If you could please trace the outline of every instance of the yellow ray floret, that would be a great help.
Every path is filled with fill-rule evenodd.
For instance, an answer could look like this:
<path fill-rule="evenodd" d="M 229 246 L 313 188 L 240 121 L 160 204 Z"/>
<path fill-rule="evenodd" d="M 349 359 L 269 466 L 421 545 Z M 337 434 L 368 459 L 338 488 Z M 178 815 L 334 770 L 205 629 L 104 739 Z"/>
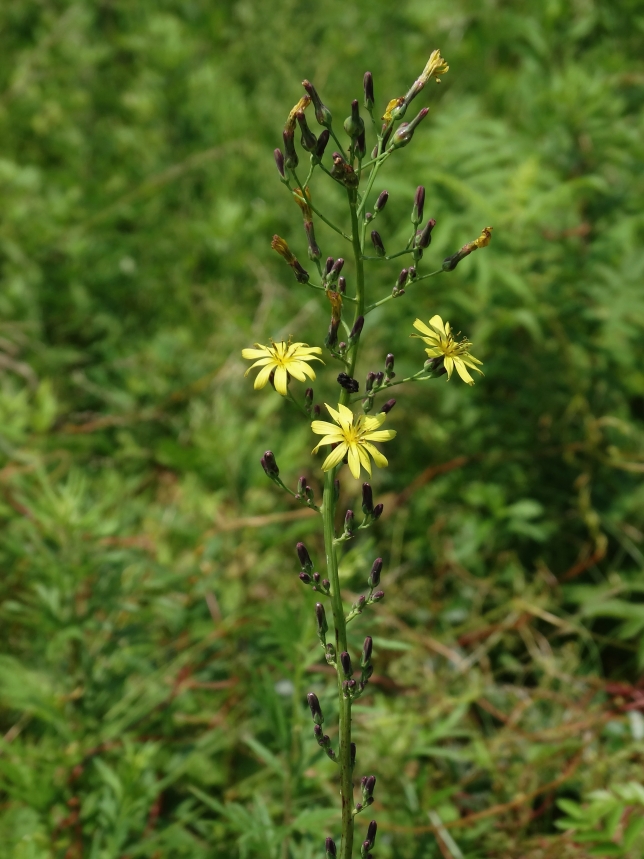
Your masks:
<path fill-rule="evenodd" d="M 473 385 L 474 381 L 468 371 L 468 367 L 483 375 L 478 367 L 482 362 L 469 353 L 472 343 L 466 338 L 457 341 L 448 322 L 443 323 L 441 316 L 436 315 L 429 320 L 429 326 L 418 319 L 412 324 L 421 334 L 412 334 L 411 337 L 418 337 L 430 347 L 425 350 L 429 358 L 443 357 L 446 371 L 449 380 L 455 368 L 461 379 L 469 385 Z"/>
<path fill-rule="evenodd" d="M 388 462 L 384 455 L 372 443 L 392 440 L 397 435 L 395 430 L 378 430 L 387 417 L 384 412 L 374 416 L 362 415 L 355 416 L 350 409 L 340 403 L 337 410 L 325 403 L 328 412 L 336 423 L 317 420 L 312 422 L 311 427 L 314 433 L 324 436 L 312 452 L 316 453 L 322 445 L 337 445 L 326 458 L 322 466 L 325 472 L 338 465 L 347 455 L 349 468 L 354 478 L 359 479 L 361 465 L 371 476 L 371 456 L 378 467 L 386 467 Z"/>
<path fill-rule="evenodd" d="M 290 375 L 299 381 L 305 381 L 307 376 L 311 379 L 316 379 L 315 373 L 307 362 L 315 360 L 322 360 L 315 355 L 322 352 L 321 347 L 310 347 L 304 343 L 298 342 L 294 343 L 282 341 L 276 343 L 271 340 L 272 346 L 266 346 L 259 344 L 255 344 L 255 348 L 246 348 L 242 350 L 242 357 L 251 360 L 256 359 L 244 375 L 248 375 L 253 368 L 262 367 L 255 379 L 254 388 L 259 389 L 264 387 L 274 370 L 274 380 L 275 389 L 283 396 L 287 396 L 288 390 L 288 382 Z"/>

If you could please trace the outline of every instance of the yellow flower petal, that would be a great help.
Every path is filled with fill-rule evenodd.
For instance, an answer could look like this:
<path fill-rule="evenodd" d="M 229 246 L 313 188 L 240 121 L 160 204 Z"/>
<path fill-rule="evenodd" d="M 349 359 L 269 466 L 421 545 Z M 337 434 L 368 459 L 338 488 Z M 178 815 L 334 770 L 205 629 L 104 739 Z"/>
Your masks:
<path fill-rule="evenodd" d="M 323 435 L 329 433 L 335 433 L 341 435 L 340 429 L 334 424 L 324 421 L 316 420 L 311 423 L 311 428 L 314 433 Z"/>
<path fill-rule="evenodd" d="M 358 453 L 362 467 L 366 470 L 370 477 L 372 473 L 371 464 L 369 457 L 367 453 L 364 449 L 362 445 L 358 445 Z"/>
<path fill-rule="evenodd" d="M 438 330 L 444 337 L 446 333 L 442 318 L 437 314 L 430 319 L 429 324 L 434 328 Z"/>
<path fill-rule="evenodd" d="M 388 466 L 388 461 L 384 455 L 372 444 L 366 441 L 362 443 L 366 449 L 370 454 L 378 467 L 384 467 Z"/>
<path fill-rule="evenodd" d="M 270 355 L 269 351 L 265 347 L 252 349 L 250 348 L 244 348 L 241 353 L 243 358 L 248 359 L 252 359 L 265 357 Z"/>
<path fill-rule="evenodd" d="M 372 416 L 365 416 L 363 419 L 362 425 L 365 432 L 371 432 L 376 429 L 383 424 L 386 418 L 386 413 L 381 412 L 376 415 Z"/>
<path fill-rule="evenodd" d="M 254 384 L 254 389 L 257 390 L 261 389 L 265 386 L 269 379 L 271 373 L 273 369 L 273 365 L 267 365 L 259 372 L 255 379 Z"/>
<path fill-rule="evenodd" d="M 282 396 L 286 396 L 288 391 L 287 382 L 288 384 L 288 379 L 287 370 L 282 366 L 278 366 L 275 371 L 274 382 L 275 388 Z"/>
<path fill-rule="evenodd" d="M 381 442 L 388 441 L 392 439 L 397 436 L 397 431 L 393 430 L 378 430 L 364 435 L 364 439 L 371 441 Z"/>
<path fill-rule="evenodd" d="M 454 368 L 454 359 L 450 356 L 446 356 L 444 361 L 444 365 L 447 372 L 447 378 L 449 382 Z"/>
<path fill-rule="evenodd" d="M 456 370 L 461 379 L 469 385 L 474 385 L 474 381 L 461 359 L 455 357 L 454 363 Z"/>
<path fill-rule="evenodd" d="M 341 463 L 346 453 L 348 448 L 347 444 L 343 442 L 328 455 L 322 466 L 322 470 L 326 472 L 327 471 Z"/>
<path fill-rule="evenodd" d="M 413 327 L 420 331 L 424 334 L 433 338 L 437 337 L 436 336 L 435 332 L 432 330 L 424 323 L 420 319 L 416 319 L 414 323 L 413 322 Z"/>
<path fill-rule="evenodd" d="M 348 458 L 348 463 L 351 473 L 354 478 L 359 479 L 360 475 L 360 458 L 358 452 L 358 446 L 355 442 L 354 444 L 349 445 Z"/>
<path fill-rule="evenodd" d="M 340 434 L 330 434 L 323 437 L 318 443 L 315 452 L 322 446 L 329 444 L 335 444 L 344 442 L 344 437 Z"/>

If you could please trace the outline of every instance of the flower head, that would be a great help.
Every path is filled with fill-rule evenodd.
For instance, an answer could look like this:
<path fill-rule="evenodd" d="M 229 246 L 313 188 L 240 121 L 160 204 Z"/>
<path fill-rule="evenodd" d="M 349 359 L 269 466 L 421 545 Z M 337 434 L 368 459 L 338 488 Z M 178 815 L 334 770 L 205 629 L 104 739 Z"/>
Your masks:
<path fill-rule="evenodd" d="M 419 79 L 424 84 L 429 81 L 432 77 L 436 78 L 438 84 L 440 81 L 439 75 L 443 75 L 449 70 L 449 66 L 442 56 L 439 49 L 435 49 L 432 53 Z"/>
<path fill-rule="evenodd" d="M 324 472 L 340 464 L 347 454 L 349 468 L 354 478 L 359 479 L 361 465 L 371 475 L 370 455 L 378 467 L 386 467 L 388 462 L 384 455 L 371 442 L 384 442 L 392 439 L 397 435 L 395 430 L 378 430 L 385 420 L 387 415 L 383 413 L 374 416 L 360 415 L 356 416 L 345 406 L 339 403 L 337 411 L 326 403 L 327 410 L 336 424 L 317 420 L 312 422 L 311 426 L 314 433 L 324 436 L 312 452 L 316 453 L 321 445 L 337 445 L 326 458 L 322 466 Z"/>
<path fill-rule="evenodd" d="M 253 369 L 257 367 L 262 368 L 255 379 L 254 388 L 259 390 L 265 386 L 272 372 L 275 371 L 274 380 L 275 388 L 282 396 L 286 396 L 289 376 L 293 376 L 299 381 L 305 381 L 307 376 L 311 379 L 315 379 L 315 371 L 306 363 L 315 360 L 321 360 L 314 353 L 321 354 L 321 347 L 310 347 L 304 343 L 298 342 L 294 343 L 282 341 L 276 343 L 272 341 L 272 346 L 266 346 L 259 344 L 255 344 L 255 348 L 246 348 L 242 350 L 242 357 L 250 360 L 257 359 L 246 372 L 245 376 Z"/>
<path fill-rule="evenodd" d="M 445 369 L 450 380 L 454 367 L 461 379 L 471 386 L 475 383 L 468 371 L 468 367 L 482 374 L 476 365 L 483 363 L 469 353 L 472 344 L 466 337 L 459 341 L 455 337 L 448 322 L 443 323 L 441 316 L 435 315 L 429 322 L 429 326 L 417 318 L 413 325 L 422 334 L 412 334 L 411 337 L 419 337 L 430 347 L 425 350 L 429 358 L 443 358 Z"/>

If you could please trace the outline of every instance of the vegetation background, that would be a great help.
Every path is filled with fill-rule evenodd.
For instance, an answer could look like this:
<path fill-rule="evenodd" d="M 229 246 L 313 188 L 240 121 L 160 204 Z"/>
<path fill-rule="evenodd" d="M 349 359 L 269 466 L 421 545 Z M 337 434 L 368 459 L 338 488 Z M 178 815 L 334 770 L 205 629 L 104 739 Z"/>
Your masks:
<path fill-rule="evenodd" d="M 644 252 L 644 11 L 639 0 L 419 0 L 309 3 L 298 0 L 21 0 L 0 5 L 0 722 L 0 856 L 15 859 L 134 859 L 138 857 L 314 859 L 337 828 L 336 771 L 311 738 L 304 693 L 314 688 L 332 708 L 331 684 L 319 659 L 309 597 L 299 584 L 293 544 L 303 537 L 319 557 L 318 530 L 265 479 L 258 458 L 270 446 L 292 483 L 301 472 L 319 478 L 309 429 L 281 398 L 244 382 L 240 348 L 281 333 L 321 344 L 329 313 L 269 249 L 276 232 L 305 258 L 299 213 L 279 184 L 271 155 L 304 76 L 313 80 L 336 116 L 343 119 L 371 69 L 379 105 L 404 91 L 439 46 L 452 69 L 424 98 L 432 111 L 409 147 L 381 173 L 391 197 L 381 227 L 387 247 L 406 236 L 415 186 L 427 186 L 426 215 L 438 219 L 428 259 L 439 262 L 492 223 L 492 246 L 386 307 L 361 376 L 393 350 L 401 370 L 418 366 L 418 344 L 408 339 L 413 319 L 439 313 L 470 336 L 487 375 L 473 389 L 444 379 L 402 391 L 389 423 L 399 431 L 388 468 L 373 481 L 386 510 L 375 535 L 358 540 L 341 562 L 346 592 L 356 592 L 375 553 L 384 554 L 386 601 L 353 628 L 356 643 L 373 630 L 377 677 L 356 713 L 360 769 L 377 773 L 378 859 L 640 856 L 644 853 L 644 644 Z M 396 272 L 384 264 L 370 276 L 371 295 L 385 295 Z M 341 254 L 335 235 L 318 225 L 323 254 Z M 333 375 L 321 373 L 316 398 L 332 396 Z M 331 189 L 319 192 L 330 208 L 341 205 Z M 358 484 L 343 486 L 349 504 Z"/>

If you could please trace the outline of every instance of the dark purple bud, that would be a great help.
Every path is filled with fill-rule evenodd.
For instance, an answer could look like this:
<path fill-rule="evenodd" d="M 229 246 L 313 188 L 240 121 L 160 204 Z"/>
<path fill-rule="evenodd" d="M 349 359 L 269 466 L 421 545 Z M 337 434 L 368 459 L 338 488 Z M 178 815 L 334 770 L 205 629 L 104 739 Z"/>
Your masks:
<path fill-rule="evenodd" d="M 400 289 L 405 285 L 407 279 L 408 271 L 406 268 L 403 268 L 399 274 L 396 285 L 397 288 Z"/>
<path fill-rule="evenodd" d="M 383 190 L 378 197 L 374 207 L 376 212 L 382 211 L 387 203 L 389 197 L 389 193 L 387 190 Z"/>
<path fill-rule="evenodd" d="M 385 364 L 385 369 L 389 376 L 394 367 L 394 353 L 388 353 L 386 357 Z"/>
<path fill-rule="evenodd" d="M 315 608 L 316 620 L 317 622 L 318 634 L 323 637 L 328 630 L 328 626 L 325 612 L 324 607 L 321 603 L 316 603 Z"/>
<path fill-rule="evenodd" d="M 366 597 L 362 594 L 351 608 L 354 609 L 361 613 L 363 609 L 366 602 Z"/>
<path fill-rule="evenodd" d="M 376 777 L 373 775 L 367 777 L 363 789 L 363 791 L 365 798 L 371 797 L 375 788 L 376 782 Z"/>
<path fill-rule="evenodd" d="M 380 582 L 380 578 L 383 564 L 382 558 L 377 558 L 373 563 L 371 572 L 368 579 L 368 583 L 371 588 L 377 587 Z"/>
<path fill-rule="evenodd" d="M 297 494 L 300 498 L 305 495 L 306 485 L 306 476 L 302 476 L 298 479 Z"/>
<path fill-rule="evenodd" d="M 358 316 L 351 330 L 349 338 L 350 342 L 355 341 L 360 335 L 363 329 L 364 325 L 364 316 Z"/>
<path fill-rule="evenodd" d="M 366 154 L 366 136 L 364 127 L 358 136 L 357 135 L 355 146 L 355 152 L 358 159 L 362 160 Z"/>
<path fill-rule="evenodd" d="M 376 838 L 377 830 L 377 822 L 373 819 L 369 824 L 367 832 L 366 840 L 369 845 L 368 849 L 372 849 L 374 847 Z"/>
<path fill-rule="evenodd" d="M 350 138 L 354 141 L 364 130 L 364 123 L 360 116 L 359 109 L 359 104 L 357 100 L 353 100 L 351 106 L 351 114 L 344 122 L 343 126 L 345 131 Z"/>
<path fill-rule="evenodd" d="M 340 661 L 343 672 L 346 677 L 352 677 L 353 671 L 350 656 L 347 651 L 343 651 L 340 655 Z"/>
<path fill-rule="evenodd" d="M 307 500 L 308 501 L 313 502 L 314 498 L 314 494 L 312 489 L 311 487 L 307 485 L 305 489 L 305 493 Z"/>
<path fill-rule="evenodd" d="M 366 667 L 371 660 L 373 644 L 371 636 L 367 636 L 364 641 L 361 659 L 360 663 L 361 667 Z"/>
<path fill-rule="evenodd" d="M 293 169 L 298 166 L 299 160 L 295 147 L 294 140 L 294 132 L 286 128 L 283 132 L 283 138 L 285 154 L 285 166 Z"/>
<path fill-rule="evenodd" d="M 286 178 L 285 173 L 284 156 L 282 152 L 279 148 L 275 148 L 274 153 L 275 163 L 281 178 L 284 179 Z"/>
<path fill-rule="evenodd" d="M 382 371 L 378 371 L 380 372 L 376 373 L 376 378 L 374 382 L 375 387 L 379 388 L 382 386 L 384 379 L 384 374 Z"/>
<path fill-rule="evenodd" d="M 325 339 L 325 345 L 328 347 L 334 346 L 337 342 L 337 333 L 340 323 L 340 319 L 332 319 L 330 323 L 329 329 L 327 335 Z"/>
<path fill-rule="evenodd" d="M 361 848 L 361 857 L 363 857 L 363 859 L 367 859 L 367 857 L 370 847 L 370 843 L 366 840 L 362 843 Z"/>
<path fill-rule="evenodd" d="M 275 480 L 279 475 L 279 470 L 273 452 L 268 449 L 260 461 L 263 468 L 268 477 Z"/>
<path fill-rule="evenodd" d="M 356 813 L 359 813 L 363 808 L 363 807 L 362 803 L 357 803 L 355 807 Z"/>
<path fill-rule="evenodd" d="M 385 403 L 380 409 L 381 413 L 387 414 L 392 410 L 396 403 L 396 400 L 392 398 Z"/>
<path fill-rule="evenodd" d="M 374 507 L 373 516 L 374 521 L 378 520 L 382 514 L 384 507 L 384 506 L 381 502 Z"/>
<path fill-rule="evenodd" d="M 319 418 L 321 415 L 321 406 L 317 404 L 313 407 L 312 413 L 315 418 Z"/>
<path fill-rule="evenodd" d="M 416 246 L 423 249 L 427 248 L 431 242 L 431 234 L 436 222 L 432 217 L 427 223 L 423 229 L 417 237 Z"/>
<path fill-rule="evenodd" d="M 313 733 L 315 738 L 319 743 L 323 738 L 323 730 L 321 726 L 316 724 L 315 724 L 313 729 Z"/>
<path fill-rule="evenodd" d="M 386 254 L 385 248 L 380 235 L 376 230 L 371 232 L 371 238 L 374 249 L 378 257 L 384 257 Z"/>
<path fill-rule="evenodd" d="M 330 133 L 328 129 L 324 129 L 320 134 L 317 140 L 317 144 L 315 150 L 315 154 L 318 159 L 321 159 L 324 153 L 330 137 Z"/>
<path fill-rule="evenodd" d="M 337 855 L 336 845 L 332 838 L 327 837 L 325 843 L 326 856 L 325 859 L 336 859 Z"/>
<path fill-rule="evenodd" d="M 415 267 L 416 266 L 411 266 L 408 270 L 408 277 L 410 281 L 415 280 L 417 276 L 417 271 Z"/>
<path fill-rule="evenodd" d="M 296 114 L 296 119 L 302 132 L 301 141 L 302 148 L 307 152 L 311 152 L 315 151 L 317 144 L 317 140 L 315 135 L 308 126 L 304 112 L 299 110 Z"/>
<path fill-rule="evenodd" d="M 354 514 L 352 510 L 348 509 L 345 514 L 344 529 L 344 533 L 349 535 L 353 535 L 354 521 Z"/>
<path fill-rule="evenodd" d="M 305 584 L 309 585 L 312 581 L 312 580 L 311 576 L 306 572 L 302 571 L 299 575 L 300 580 Z"/>
<path fill-rule="evenodd" d="M 325 592 L 329 592 L 330 588 L 330 581 L 327 579 L 323 579 L 322 582 L 322 586 Z"/>
<path fill-rule="evenodd" d="M 325 264 L 325 275 L 328 276 L 334 264 L 334 258 L 332 257 L 328 257 Z"/>
<path fill-rule="evenodd" d="M 367 71 L 364 75 L 363 83 L 364 93 L 364 106 L 370 113 L 374 106 L 375 99 L 374 94 L 373 77 L 371 72 Z"/>
<path fill-rule="evenodd" d="M 425 188 L 422 186 L 418 186 L 416 192 L 411 217 L 412 223 L 416 226 L 422 221 L 425 201 Z"/>
<path fill-rule="evenodd" d="M 338 350 L 342 355 L 346 352 L 347 348 L 347 345 L 345 341 L 341 341 L 338 345 Z"/>
<path fill-rule="evenodd" d="M 310 708 L 312 717 L 315 724 L 319 725 L 323 724 L 324 720 L 319 701 L 316 694 L 310 691 L 307 696 L 307 700 Z"/>
<path fill-rule="evenodd" d="M 372 220 L 374 216 L 373 215 L 371 212 L 366 212 L 365 217 L 366 222 L 368 222 Z"/>
<path fill-rule="evenodd" d="M 373 602 L 377 602 L 382 600 L 385 596 L 384 591 L 380 590 L 373 594 L 372 598 L 371 598 Z"/>
<path fill-rule="evenodd" d="M 351 679 L 347 681 L 347 689 L 350 690 L 356 689 L 355 688 L 357 684 L 355 680 Z"/>
<path fill-rule="evenodd" d="M 319 260 L 321 256 L 321 252 L 317 243 L 315 235 L 314 225 L 312 221 L 308 221 L 304 220 L 304 227 L 307 239 L 308 249 L 308 256 L 312 261 Z"/>
<path fill-rule="evenodd" d="M 371 485 L 366 481 L 362 486 L 362 509 L 365 515 L 371 515 L 373 511 L 373 495 Z"/>
<path fill-rule="evenodd" d="M 372 372 L 368 372 L 366 379 L 365 389 L 368 393 L 372 390 L 374 381 L 376 378 L 376 374 Z"/>
<path fill-rule="evenodd" d="M 316 584 L 319 584 L 320 580 L 321 577 L 319 572 L 314 572 L 313 575 L 313 579 Z"/>
<path fill-rule="evenodd" d="M 341 387 L 342 387 L 351 393 L 357 393 L 359 390 L 359 384 L 356 380 L 351 378 L 347 373 L 342 372 L 337 376 L 337 380 Z"/>
<path fill-rule="evenodd" d="M 320 125 L 329 128 L 332 123 L 332 117 L 331 113 L 326 106 L 322 103 L 314 85 L 307 80 L 302 81 L 302 85 L 311 98 L 314 108 L 316 119 Z"/>
<path fill-rule="evenodd" d="M 327 286 L 331 285 L 336 283 L 341 272 L 345 262 L 343 258 L 338 258 L 333 264 L 326 277 L 326 282 Z"/>
<path fill-rule="evenodd" d="M 352 769 L 355 765 L 356 757 L 356 745 L 353 741 L 350 745 L 350 761 Z"/>
<path fill-rule="evenodd" d="M 344 277 L 340 276 L 338 280 L 338 292 L 341 294 L 345 294 L 346 290 L 346 280 Z"/>
<path fill-rule="evenodd" d="M 310 574 L 314 566 L 313 565 L 308 552 L 305 546 L 302 542 L 298 542 L 296 546 L 296 550 L 302 569 Z"/>

